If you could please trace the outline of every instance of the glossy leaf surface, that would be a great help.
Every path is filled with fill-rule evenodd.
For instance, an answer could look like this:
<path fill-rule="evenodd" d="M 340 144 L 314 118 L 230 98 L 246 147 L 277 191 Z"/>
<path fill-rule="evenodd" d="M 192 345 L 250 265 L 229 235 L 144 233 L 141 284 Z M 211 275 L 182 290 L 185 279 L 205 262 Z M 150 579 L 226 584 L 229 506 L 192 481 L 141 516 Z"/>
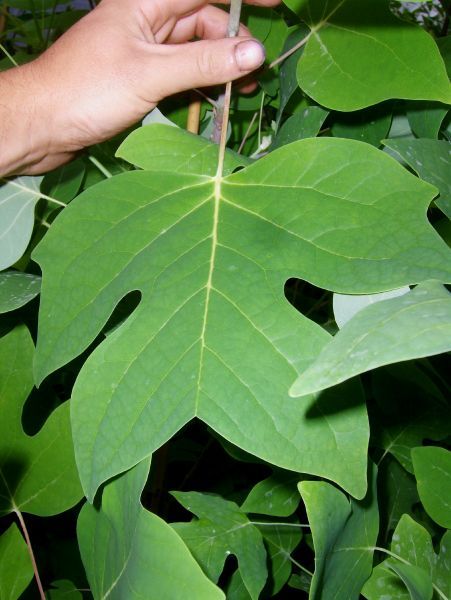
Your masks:
<path fill-rule="evenodd" d="M 130 318 L 95 350 L 84 366 L 73 391 L 72 417 L 77 459 L 84 487 L 90 499 L 100 483 L 150 454 L 196 415 L 230 442 L 280 467 L 329 477 L 353 493 L 363 497 L 367 427 L 364 409 L 351 391 L 334 390 L 320 398 L 313 413 L 289 398 L 287 389 L 330 339 L 324 329 L 295 311 L 283 297 L 284 282 L 293 274 L 323 287 L 349 293 L 370 293 L 433 277 L 451 281 L 449 250 L 425 219 L 424 211 L 435 190 L 411 175 L 389 157 L 367 145 L 347 140 L 317 138 L 299 141 L 275 151 L 253 165 L 222 179 L 177 173 L 137 172 L 123 174 L 87 191 L 65 209 L 35 253 L 44 273 L 35 377 L 39 380 L 83 351 L 102 328 L 120 299 L 133 290 L 140 290 L 143 300 Z M 334 402 L 351 409 L 344 411 L 328 409 Z M 337 439 L 337 431 L 349 432 Z"/>
<path fill-rule="evenodd" d="M 107 597 L 113 600 L 136 600 L 143 598 L 150 600 L 184 600 L 188 597 L 204 600 L 222 600 L 224 595 L 203 573 L 183 542 L 173 529 L 160 518 L 144 509 L 140 502 L 140 495 L 146 481 L 149 469 L 149 460 L 145 460 L 131 470 L 106 485 L 103 491 L 100 509 L 85 503 L 78 520 L 77 529 L 80 550 L 94 599 L 99 600 Z"/>
<path fill-rule="evenodd" d="M 289 392 L 294 396 L 302 396 L 337 384 L 353 376 L 386 364 L 445 352 L 451 349 L 451 295 L 442 285 L 435 282 L 421 284 L 407 294 L 370 305 L 356 314 L 336 335 L 322 351 L 313 364 L 297 380 Z M 413 327 L 420 322 L 421 328 Z"/>

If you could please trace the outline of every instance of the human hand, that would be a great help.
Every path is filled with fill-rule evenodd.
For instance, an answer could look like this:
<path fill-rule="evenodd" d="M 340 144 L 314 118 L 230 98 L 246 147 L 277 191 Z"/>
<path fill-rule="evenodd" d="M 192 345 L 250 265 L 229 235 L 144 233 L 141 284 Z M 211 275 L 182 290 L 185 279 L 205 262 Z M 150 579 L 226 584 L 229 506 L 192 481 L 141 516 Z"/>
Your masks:
<path fill-rule="evenodd" d="M 98 7 L 77 23 L 38 59 L 20 68 L 24 86 L 30 90 L 33 101 L 31 129 L 43 128 L 39 132 L 33 131 L 33 139 L 40 140 L 41 155 L 28 151 L 27 165 L 21 172 L 36 173 L 52 169 L 67 161 L 77 151 L 90 145 L 104 141 L 138 121 L 165 97 L 184 90 L 224 83 L 247 75 L 264 62 L 264 50 L 258 42 L 250 38 L 250 32 L 242 25 L 237 38 L 225 38 L 228 18 L 227 12 L 209 4 L 209 0 L 102 0 Z M 278 4 L 278 0 L 249 0 L 253 4 L 272 6 Z M 200 41 L 188 42 L 197 37 Z"/>

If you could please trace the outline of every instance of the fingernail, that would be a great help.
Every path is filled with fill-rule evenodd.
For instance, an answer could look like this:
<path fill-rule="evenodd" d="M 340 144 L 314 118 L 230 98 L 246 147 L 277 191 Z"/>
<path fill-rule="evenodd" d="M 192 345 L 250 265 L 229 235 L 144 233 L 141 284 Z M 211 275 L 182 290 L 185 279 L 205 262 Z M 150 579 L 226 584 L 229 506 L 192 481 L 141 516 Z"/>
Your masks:
<path fill-rule="evenodd" d="M 239 43 L 235 48 L 235 59 L 241 71 L 251 71 L 262 65 L 265 59 L 265 51 L 263 45 L 255 40 L 247 40 Z"/>

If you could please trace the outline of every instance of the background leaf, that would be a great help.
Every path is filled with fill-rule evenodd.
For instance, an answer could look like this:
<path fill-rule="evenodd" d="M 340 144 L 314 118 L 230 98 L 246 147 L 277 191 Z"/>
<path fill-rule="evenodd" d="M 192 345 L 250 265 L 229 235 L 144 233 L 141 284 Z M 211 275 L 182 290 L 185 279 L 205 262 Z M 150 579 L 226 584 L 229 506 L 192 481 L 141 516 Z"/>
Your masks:
<path fill-rule="evenodd" d="M 381 0 L 285 0 L 286 4 L 291 8 L 310 26 L 312 33 L 299 62 L 298 69 L 298 79 L 301 89 L 325 107 L 343 111 L 354 111 L 393 98 L 433 100 L 449 103 L 451 99 L 451 91 L 444 63 L 433 39 L 419 27 L 397 19 L 388 8 L 388 2 Z"/>
<path fill-rule="evenodd" d="M 35 206 L 40 197 L 39 187 L 43 177 L 29 177 L 25 176 L 9 180 L 0 180 L 3 184 L 0 188 L 0 270 L 6 269 L 15 263 L 24 253 L 31 238 L 34 222 L 34 212 Z"/>
<path fill-rule="evenodd" d="M 443 537 L 439 556 L 434 553 L 430 535 L 426 530 L 407 515 L 404 515 L 400 520 L 392 538 L 391 551 L 401 558 L 408 565 L 419 568 L 426 574 L 431 574 L 433 583 L 441 592 L 440 598 L 447 598 L 451 589 L 450 578 L 446 579 L 446 575 L 451 569 L 449 558 L 446 554 L 447 548 L 445 540 L 449 541 L 449 532 Z M 371 576 L 363 588 L 362 594 L 369 600 L 380 600 L 381 591 L 397 600 L 408 600 L 411 596 L 392 570 L 393 559 L 391 557 L 375 567 Z"/>
<path fill-rule="evenodd" d="M 194 513 L 199 518 L 187 523 L 173 523 L 172 526 L 185 542 L 198 562 L 212 581 L 217 582 L 222 571 L 227 557 L 232 553 L 237 558 L 241 577 L 248 592 L 252 599 L 257 599 L 267 579 L 266 554 L 261 533 L 252 523 L 245 514 L 235 503 L 216 496 L 194 492 L 172 492 L 173 496 L 188 510 Z"/>
<path fill-rule="evenodd" d="M 451 530 L 451 452 L 444 448 L 429 446 L 427 447 L 418 447 L 412 449 L 412 458 L 415 476 L 417 480 L 418 492 L 421 500 L 427 513 L 440 525 Z"/>
<path fill-rule="evenodd" d="M 340 329 L 359 312 L 364 308 L 380 301 L 401 296 L 409 292 L 410 288 L 407 286 L 404 287 L 377 294 L 365 295 L 357 295 L 333 294 L 333 304 L 334 318 Z"/>
<path fill-rule="evenodd" d="M 188 595 L 200 600 L 221 600 L 225 595 L 203 573 L 183 542 L 170 526 L 157 516 L 145 510 L 140 503 L 139 499 L 149 471 L 149 460 L 145 460 L 131 470 L 107 484 L 103 490 L 101 507 L 97 508 L 86 503 L 81 510 L 77 526 L 77 532 L 81 555 L 95 600 L 108 597 L 112 600 L 133 600 L 143 598 L 150 600 L 159 600 L 165 598 L 173 600 L 185 600 Z"/>
<path fill-rule="evenodd" d="M 424 570 L 412 565 L 407 565 L 399 561 L 392 560 L 388 560 L 385 564 L 386 567 L 394 571 L 405 584 L 412 600 L 431 600 L 433 592 L 432 582 L 428 574 Z"/>
<path fill-rule="evenodd" d="M 17 526 L 14 522 L 0 537 L 0 596 L 1 600 L 14 600 L 18 599 L 28 586 L 33 578 L 33 570 L 27 546 Z"/>
<path fill-rule="evenodd" d="M 297 488 L 297 482 L 301 479 L 299 475 L 276 470 L 272 476 L 258 483 L 254 486 L 241 506 L 241 510 L 247 513 L 256 513 L 284 517 L 290 516 L 296 510 L 299 503 L 299 496 Z"/>
<path fill-rule="evenodd" d="M 451 349 L 451 296 L 443 286 L 435 282 L 428 282 L 419 285 L 409 293 L 396 298 L 385 300 L 369 306 L 357 313 L 336 335 L 322 351 L 313 364 L 296 380 L 289 392 L 294 396 L 302 396 L 339 383 L 351 377 L 382 365 L 404 360 L 446 352 Z M 421 323 L 421 328 L 416 328 L 417 323 Z"/>
<path fill-rule="evenodd" d="M 413 473 L 411 454 L 412 448 L 421 445 L 424 440 L 444 440 L 449 434 L 451 426 L 451 407 L 449 401 L 450 394 L 445 386 L 445 394 L 436 382 L 438 377 L 434 371 L 429 372 L 425 368 L 425 364 L 409 362 L 390 366 L 371 373 L 371 394 L 374 399 L 370 410 L 372 438 L 372 444 L 376 447 L 384 449 L 384 454 L 391 453 L 408 472 Z"/>
<path fill-rule="evenodd" d="M 17 309 L 29 302 L 38 295 L 40 291 L 41 279 L 39 276 L 17 271 L 8 271 L 0 273 L 0 313 L 6 313 Z"/>
<path fill-rule="evenodd" d="M 451 148 L 449 142 L 437 140 L 419 139 L 413 140 L 384 140 L 384 144 L 399 154 L 406 163 L 423 179 L 434 185 L 439 189 L 440 197 L 435 202 L 448 217 L 451 218 Z"/>
<path fill-rule="evenodd" d="M 365 498 L 361 501 L 349 500 L 344 494 L 330 484 L 324 482 L 302 481 L 298 486 L 306 507 L 308 519 L 311 527 L 315 552 L 315 571 L 309 596 L 311 600 L 326 598 L 333 598 L 337 600 L 351 600 L 359 598 L 361 589 L 372 571 L 373 547 L 377 539 L 379 522 L 376 491 L 376 475 L 374 467 L 371 486 Z"/>
<path fill-rule="evenodd" d="M 75 464 L 70 428 L 68 402 L 55 409 L 39 432 L 31 437 L 24 433 L 21 421 L 23 406 L 33 386 L 32 377 L 33 344 L 29 333 L 25 326 L 19 326 L 0 340 L 0 408 L 2 417 L 0 421 L 0 514 L 18 510 L 42 516 L 57 514 L 75 505 L 83 497 Z"/>

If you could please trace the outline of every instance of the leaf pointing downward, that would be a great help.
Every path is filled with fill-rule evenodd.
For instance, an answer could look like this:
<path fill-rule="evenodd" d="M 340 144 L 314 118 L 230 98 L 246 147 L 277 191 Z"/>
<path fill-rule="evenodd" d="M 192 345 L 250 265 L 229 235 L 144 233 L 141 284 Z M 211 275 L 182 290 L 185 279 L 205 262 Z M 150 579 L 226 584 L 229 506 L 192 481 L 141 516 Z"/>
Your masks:
<path fill-rule="evenodd" d="M 64 211 L 35 255 L 44 272 L 36 373 L 38 380 L 82 351 L 104 325 L 119 300 L 132 290 L 141 290 L 142 300 L 135 312 L 96 349 L 85 364 L 73 391 L 72 419 L 77 459 L 84 487 L 91 499 L 100 483 L 151 453 L 196 415 L 232 443 L 283 468 L 317 474 L 333 479 L 353 494 L 363 497 L 366 487 L 366 448 L 368 436 L 366 413 L 355 391 L 335 389 L 323 396 L 310 411 L 288 397 L 289 384 L 310 364 L 330 337 L 320 327 L 295 311 L 283 297 L 285 279 L 295 275 L 336 291 L 369 293 L 428 278 L 451 279 L 447 248 L 425 220 L 424 211 L 435 190 L 408 173 L 392 159 L 363 144 L 339 139 L 308 139 L 286 146 L 246 169 L 221 180 L 192 174 L 134 172 L 120 175 L 84 193 Z"/>

